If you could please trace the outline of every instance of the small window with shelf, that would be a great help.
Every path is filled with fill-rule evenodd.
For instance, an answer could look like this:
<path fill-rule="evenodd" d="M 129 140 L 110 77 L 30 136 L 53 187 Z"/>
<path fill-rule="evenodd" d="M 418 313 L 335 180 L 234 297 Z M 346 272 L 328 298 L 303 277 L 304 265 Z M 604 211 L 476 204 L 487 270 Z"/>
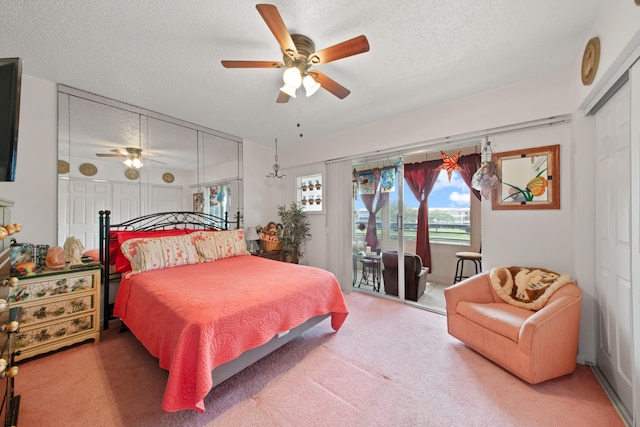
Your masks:
<path fill-rule="evenodd" d="M 324 203 L 323 194 L 323 185 L 322 174 L 315 174 L 313 175 L 301 176 L 297 178 L 297 203 L 302 206 L 306 212 L 310 213 L 315 212 L 323 212 Z"/>

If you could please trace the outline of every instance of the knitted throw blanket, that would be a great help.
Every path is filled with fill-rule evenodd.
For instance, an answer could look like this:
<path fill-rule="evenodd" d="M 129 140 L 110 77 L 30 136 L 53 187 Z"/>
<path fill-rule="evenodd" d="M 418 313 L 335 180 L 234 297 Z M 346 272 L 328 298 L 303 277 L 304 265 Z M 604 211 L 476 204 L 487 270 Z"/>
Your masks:
<path fill-rule="evenodd" d="M 501 299 L 508 303 L 518 307 L 533 310 L 539 310 L 545 305 L 553 293 L 562 286 L 572 282 L 571 276 L 540 268 L 522 267 L 511 267 L 496 267 L 491 269 L 490 275 L 492 286 Z"/>

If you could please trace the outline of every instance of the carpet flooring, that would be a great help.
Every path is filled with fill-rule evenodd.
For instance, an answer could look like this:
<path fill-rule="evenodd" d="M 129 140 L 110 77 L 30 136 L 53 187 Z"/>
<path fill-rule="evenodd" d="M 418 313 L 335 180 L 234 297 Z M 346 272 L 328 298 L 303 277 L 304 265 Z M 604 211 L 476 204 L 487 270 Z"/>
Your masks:
<path fill-rule="evenodd" d="M 581 365 L 572 374 L 534 386 L 527 384 L 471 350 L 447 334 L 445 316 L 363 293 L 353 293 L 346 295 L 350 314 L 341 330 L 334 333 L 327 319 L 279 350 L 214 388 L 205 400 L 206 412 L 202 416 L 194 411 L 164 412 L 160 406 L 167 374 L 130 333 L 118 333 L 115 327 L 104 332 L 99 344 L 88 343 L 20 363 L 20 373 L 16 378 L 16 393 L 21 395 L 19 426 L 360 426 L 625 426 L 589 368 Z"/>

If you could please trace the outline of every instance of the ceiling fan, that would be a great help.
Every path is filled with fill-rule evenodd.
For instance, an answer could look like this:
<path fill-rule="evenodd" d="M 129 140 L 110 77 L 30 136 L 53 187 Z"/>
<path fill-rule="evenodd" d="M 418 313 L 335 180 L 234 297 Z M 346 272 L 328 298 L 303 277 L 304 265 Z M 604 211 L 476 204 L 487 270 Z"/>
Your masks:
<path fill-rule="evenodd" d="M 319 71 L 310 68 L 315 65 L 323 64 L 369 51 L 368 39 L 363 35 L 356 37 L 316 52 L 314 43 L 309 37 L 298 34 L 289 34 L 282 18 L 275 6 L 267 4 L 257 4 L 256 8 L 277 40 L 283 53 L 283 62 L 267 61 L 253 61 L 221 60 L 222 65 L 226 68 L 285 68 L 283 75 L 284 84 L 281 88 L 276 103 L 287 103 L 290 97 L 295 97 L 295 90 L 304 84 L 307 96 L 310 96 L 322 87 L 342 100 L 350 94 L 349 90 Z"/>
<path fill-rule="evenodd" d="M 118 157 L 125 158 L 124 162 L 128 167 L 141 168 L 143 165 L 141 160 L 142 154 L 142 149 L 135 147 L 127 147 L 123 148 L 109 150 L 114 153 L 96 153 L 96 156 L 101 157 Z M 151 159 L 147 157 L 146 159 L 158 163 L 164 164 L 166 163 Z"/>

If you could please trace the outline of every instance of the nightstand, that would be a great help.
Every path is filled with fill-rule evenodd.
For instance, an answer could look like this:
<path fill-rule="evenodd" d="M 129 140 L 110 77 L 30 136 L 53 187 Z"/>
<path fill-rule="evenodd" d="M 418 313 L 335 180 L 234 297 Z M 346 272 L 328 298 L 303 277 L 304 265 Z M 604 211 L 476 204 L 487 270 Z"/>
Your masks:
<path fill-rule="evenodd" d="M 274 251 L 267 251 L 259 253 L 253 254 L 253 255 L 264 258 L 280 261 L 284 261 L 283 256 L 283 251 L 281 250 L 276 250 Z"/>

